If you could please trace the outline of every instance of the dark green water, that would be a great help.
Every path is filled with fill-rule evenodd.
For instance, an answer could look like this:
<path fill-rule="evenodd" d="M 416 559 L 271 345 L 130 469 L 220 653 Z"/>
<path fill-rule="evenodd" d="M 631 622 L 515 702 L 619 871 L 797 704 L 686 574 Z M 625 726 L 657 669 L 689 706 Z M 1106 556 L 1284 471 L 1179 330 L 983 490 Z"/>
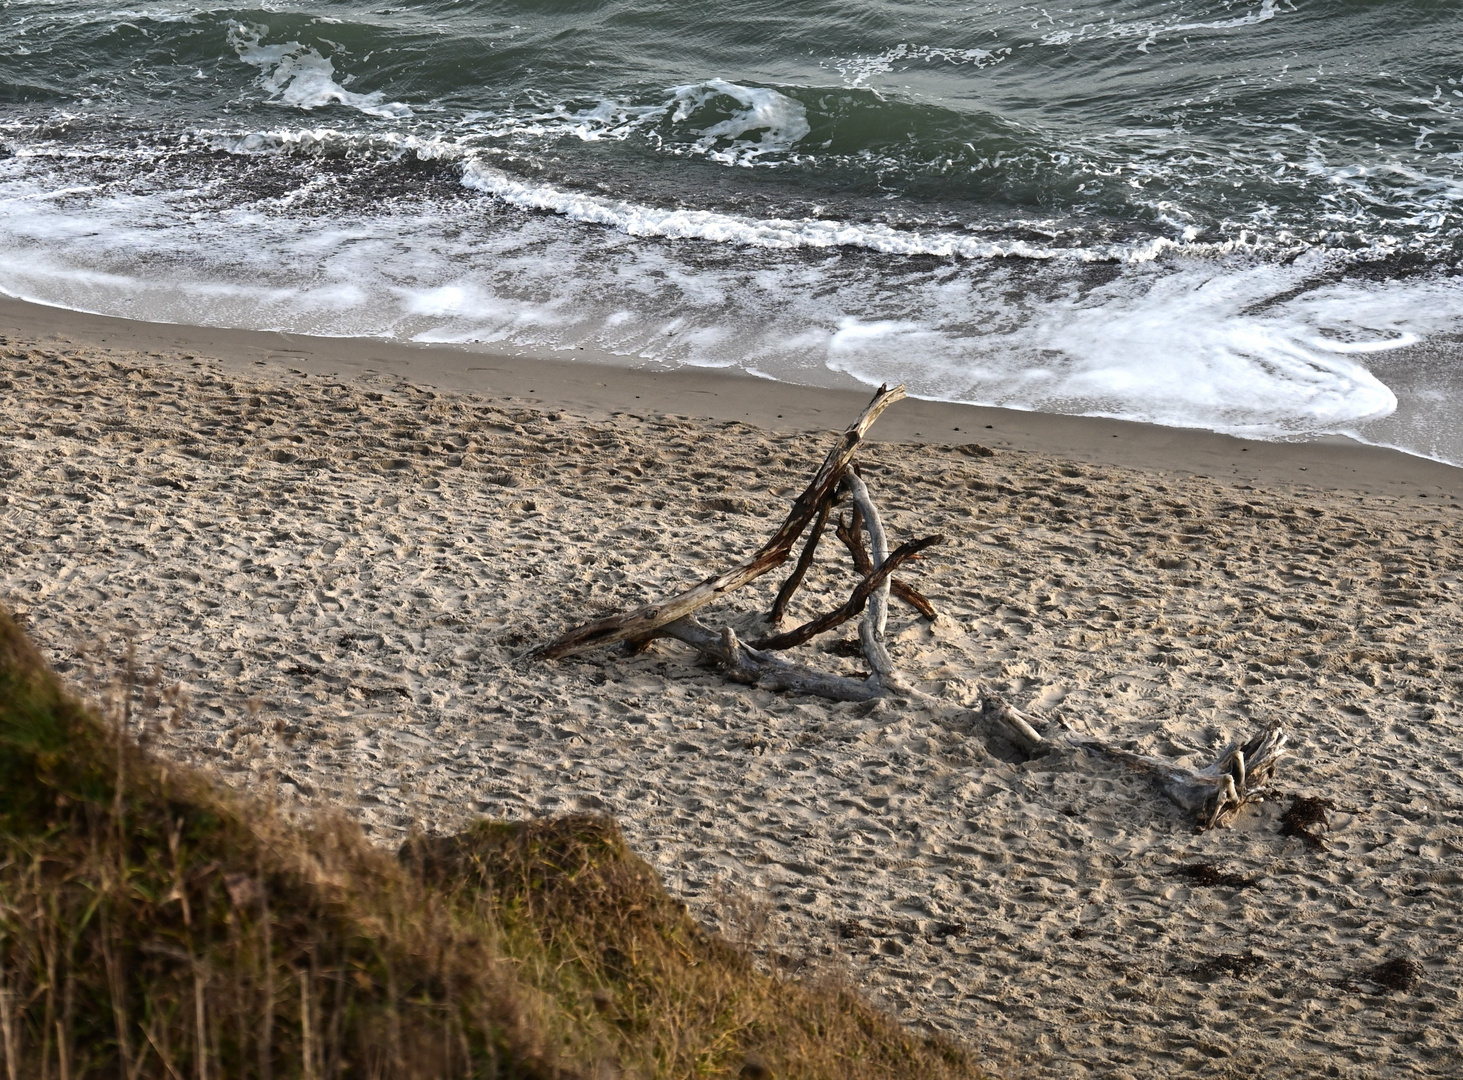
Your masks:
<path fill-rule="evenodd" d="M 142 318 L 549 349 L 603 349 L 651 363 L 738 366 L 789 382 L 901 379 L 922 396 L 1135 418 L 1277 439 L 1340 432 L 1463 462 L 1463 292 L 1454 273 L 1463 255 L 1463 11 L 1456 4 L 1350 0 L 1178 0 L 1041 7 L 1006 3 L 539 3 L 329 4 L 261 9 L 142 4 L 130 10 L 22 0 L 0 4 L 0 290 L 46 302 Z"/>

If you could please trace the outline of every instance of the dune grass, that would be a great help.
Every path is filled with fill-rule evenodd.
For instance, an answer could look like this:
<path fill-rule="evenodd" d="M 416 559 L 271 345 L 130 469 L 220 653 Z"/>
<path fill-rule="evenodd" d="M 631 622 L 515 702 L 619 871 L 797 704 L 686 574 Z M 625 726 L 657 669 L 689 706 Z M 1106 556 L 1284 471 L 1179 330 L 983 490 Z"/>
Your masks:
<path fill-rule="evenodd" d="M 983 1076 L 962 1048 L 906 1030 L 841 986 L 760 973 L 748 953 L 703 930 L 628 848 L 611 820 L 587 816 L 522 823 L 483 822 L 456 836 L 413 838 L 393 857 L 338 815 L 288 820 L 266 804 L 147 754 L 126 735 L 128 707 L 105 719 L 65 690 L 11 619 L 0 611 L 0 1052 L 5 1079 L 332 1080 L 339 1078 L 672 1078 L 729 1076 L 795 1078 L 958 1078 Z"/>

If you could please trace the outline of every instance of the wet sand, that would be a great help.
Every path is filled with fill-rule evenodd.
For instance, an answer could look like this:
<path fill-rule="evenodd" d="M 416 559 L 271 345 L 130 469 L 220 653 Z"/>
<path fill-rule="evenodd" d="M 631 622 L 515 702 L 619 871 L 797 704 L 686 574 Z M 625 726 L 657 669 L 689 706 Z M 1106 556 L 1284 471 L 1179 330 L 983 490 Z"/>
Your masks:
<path fill-rule="evenodd" d="M 217 362 L 223 371 L 245 375 L 262 366 L 349 380 L 384 376 L 446 391 L 466 392 L 495 403 L 564 411 L 581 418 L 604 419 L 621 412 L 739 421 L 773 432 L 839 431 L 867 402 L 872 389 L 833 372 L 813 373 L 823 384 L 804 388 L 715 369 L 629 367 L 615 356 L 558 353 L 506 355 L 486 349 L 146 323 L 51 308 L 0 296 L 0 337 L 90 346 L 154 357 L 202 356 Z M 1199 474 L 1232 481 L 1429 497 L 1463 494 L 1463 469 L 1338 437 L 1307 443 L 1271 443 L 1138 423 L 909 400 L 883 418 L 870 436 L 876 441 L 943 445 L 977 438 L 993 447 L 1036 451 L 1077 461 Z"/>
<path fill-rule="evenodd" d="M 475 816 L 608 811 L 668 882 L 708 921 L 756 923 L 770 951 L 843 968 L 905 1020 L 958 1033 L 993 1066 L 1023 1077 L 1456 1077 L 1463 1054 L 1463 722 L 1463 471 L 1345 442 L 1278 446 L 1134 425 L 904 402 L 886 414 L 861 460 L 895 542 L 933 532 L 949 538 L 909 574 L 941 612 L 933 625 L 896 603 L 888 630 L 896 663 L 931 700 L 845 705 L 733 686 L 671 642 L 633 658 L 607 651 L 548 665 L 524 662 L 526 649 L 587 616 L 656 598 L 756 549 L 868 393 L 853 388 L 801 390 L 715 372 L 646 372 L 410 347 L 132 324 L 1 302 L 0 316 L 0 597 L 72 679 L 104 681 L 127 646 L 164 699 L 145 733 L 163 751 L 291 800 L 344 807 L 385 843 L 414 826 L 448 830 Z M 1227 828 L 1201 833 L 1144 778 L 1104 760 L 1059 753 L 1026 763 L 971 712 L 989 692 L 1120 745 L 1198 765 L 1233 737 L 1278 720 L 1293 738 L 1272 798 Z M 851 580 L 848 558 L 830 544 L 794 605 L 794 620 L 841 601 Z M 706 614 L 749 635 L 760 627 L 780 577 L 772 573 Z M 1279 829 L 1296 795 L 1333 799 L 1325 851 Z M 859 661 L 828 651 L 835 634 L 794 652 L 806 663 L 852 674 Z M 1205 885 L 1176 871 L 1202 862 L 1251 883 Z M 1377 982 L 1386 961 L 1418 965 L 1406 989 Z"/>

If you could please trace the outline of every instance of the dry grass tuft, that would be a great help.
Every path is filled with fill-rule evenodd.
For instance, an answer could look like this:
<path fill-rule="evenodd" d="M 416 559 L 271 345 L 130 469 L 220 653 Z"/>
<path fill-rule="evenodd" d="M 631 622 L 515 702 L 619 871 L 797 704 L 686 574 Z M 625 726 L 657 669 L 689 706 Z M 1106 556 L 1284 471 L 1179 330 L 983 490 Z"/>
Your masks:
<path fill-rule="evenodd" d="M 292 823 L 260 804 L 149 756 L 127 736 L 132 698 L 107 723 L 64 692 L 13 622 L 0 612 L 0 1055 L 7 1079 L 268 1080 L 630 1077 L 948 1078 L 981 1076 L 961 1048 L 909 1032 L 843 988 L 759 974 L 746 951 L 705 932 L 626 846 L 613 822 L 592 816 L 524 823 L 483 822 L 456 837 L 416 837 L 393 859 L 339 817 Z"/>

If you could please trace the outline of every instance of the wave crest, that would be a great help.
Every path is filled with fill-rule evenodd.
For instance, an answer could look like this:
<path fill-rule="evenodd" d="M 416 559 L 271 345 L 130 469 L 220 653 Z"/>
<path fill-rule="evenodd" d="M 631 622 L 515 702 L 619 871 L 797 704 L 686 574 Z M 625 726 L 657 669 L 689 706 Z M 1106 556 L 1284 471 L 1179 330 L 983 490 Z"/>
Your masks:
<path fill-rule="evenodd" d="M 334 103 L 340 103 L 373 117 L 402 120 L 413 115 L 413 110 L 403 102 L 386 102 L 384 93 L 379 91 L 363 94 L 348 91 L 336 81 L 333 62 L 314 48 L 297 41 L 268 45 L 262 43 L 267 27 L 233 22 L 229 26 L 228 41 L 242 62 L 260 70 L 259 83 L 277 102 L 308 111 Z"/>

